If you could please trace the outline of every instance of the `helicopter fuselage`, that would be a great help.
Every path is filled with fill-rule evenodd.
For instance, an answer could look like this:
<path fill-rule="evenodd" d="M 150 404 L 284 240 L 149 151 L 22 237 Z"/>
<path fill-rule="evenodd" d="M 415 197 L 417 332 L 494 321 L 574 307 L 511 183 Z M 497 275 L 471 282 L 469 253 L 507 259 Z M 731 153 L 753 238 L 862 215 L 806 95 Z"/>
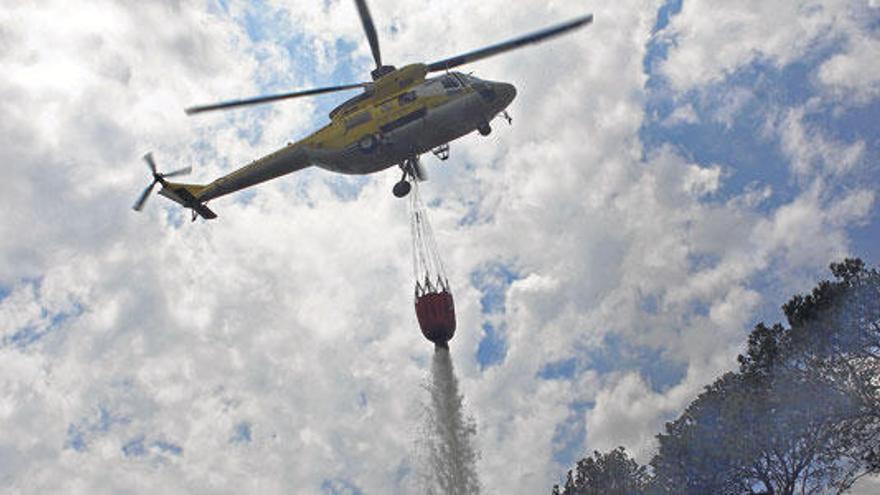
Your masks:
<path fill-rule="evenodd" d="M 362 110 L 353 111 L 337 117 L 338 121 L 302 141 L 314 165 L 334 172 L 346 174 L 367 174 L 377 172 L 418 156 L 470 133 L 489 123 L 512 102 L 517 92 L 511 84 L 485 81 L 458 73 L 451 73 L 423 81 Z"/>
<path fill-rule="evenodd" d="M 376 86 L 342 104 L 331 112 L 329 124 L 300 141 L 292 143 L 196 190 L 188 190 L 200 201 L 206 201 L 311 166 L 316 166 L 337 173 L 353 175 L 371 174 L 400 164 L 479 129 L 488 129 L 489 123 L 511 103 L 517 94 L 514 86 L 508 83 L 484 81 L 469 75 L 453 72 L 426 79 L 423 65 L 417 64 L 399 69 L 377 81 Z M 173 193 L 173 184 L 168 193 Z"/>

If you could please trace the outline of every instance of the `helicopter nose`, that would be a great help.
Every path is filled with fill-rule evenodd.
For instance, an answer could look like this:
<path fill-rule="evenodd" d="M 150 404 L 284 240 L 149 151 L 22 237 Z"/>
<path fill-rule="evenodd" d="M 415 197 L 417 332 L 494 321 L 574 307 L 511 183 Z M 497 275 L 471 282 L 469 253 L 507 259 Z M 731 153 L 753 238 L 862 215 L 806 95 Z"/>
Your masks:
<path fill-rule="evenodd" d="M 503 106 L 503 107 L 507 107 L 515 98 L 517 93 L 516 88 L 512 84 L 506 83 L 495 83 L 495 89 Z"/>

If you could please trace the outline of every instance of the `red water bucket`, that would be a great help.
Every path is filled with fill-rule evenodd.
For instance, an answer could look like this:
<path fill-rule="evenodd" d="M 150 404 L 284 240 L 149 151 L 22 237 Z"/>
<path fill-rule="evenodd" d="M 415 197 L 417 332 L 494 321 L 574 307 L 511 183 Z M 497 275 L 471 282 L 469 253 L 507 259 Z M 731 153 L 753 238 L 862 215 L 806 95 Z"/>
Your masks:
<path fill-rule="evenodd" d="M 429 292 L 416 297 L 415 304 L 416 315 L 423 334 L 427 339 L 442 347 L 448 347 L 447 342 L 453 338 L 456 327 L 456 323 L 453 297 L 450 292 L 444 290 L 440 292 Z"/>

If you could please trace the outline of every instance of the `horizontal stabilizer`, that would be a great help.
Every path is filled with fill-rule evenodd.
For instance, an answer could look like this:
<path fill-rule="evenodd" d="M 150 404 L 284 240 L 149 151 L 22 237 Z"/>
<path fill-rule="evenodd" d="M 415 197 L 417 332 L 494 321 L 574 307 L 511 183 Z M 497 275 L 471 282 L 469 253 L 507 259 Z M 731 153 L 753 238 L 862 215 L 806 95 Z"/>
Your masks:
<path fill-rule="evenodd" d="M 215 213 L 199 200 L 199 196 L 207 187 L 203 185 L 166 182 L 162 190 L 158 193 L 178 203 L 187 208 L 189 208 L 199 215 L 208 220 L 218 218 Z"/>
<path fill-rule="evenodd" d="M 194 211 L 207 220 L 214 219 L 218 216 L 204 204 L 199 204 L 193 208 Z"/>

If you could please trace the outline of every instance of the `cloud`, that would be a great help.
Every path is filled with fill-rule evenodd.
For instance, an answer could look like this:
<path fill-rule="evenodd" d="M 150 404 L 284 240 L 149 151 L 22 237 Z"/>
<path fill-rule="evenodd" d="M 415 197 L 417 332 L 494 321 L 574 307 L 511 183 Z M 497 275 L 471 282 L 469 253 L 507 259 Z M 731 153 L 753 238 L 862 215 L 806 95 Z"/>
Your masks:
<path fill-rule="evenodd" d="M 787 65 L 835 36 L 849 34 L 855 16 L 861 10 L 850 7 L 858 2 L 832 0 L 823 2 L 799 1 L 779 3 L 769 3 L 755 0 L 721 5 L 710 5 L 698 2 L 684 2 L 680 13 L 672 18 L 669 29 L 662 34 L 672 45 L 668 57 L 660 66 L 660 70 L 677 90 L 683 91 L 719 81 L 739 68 L 757 60 L 765 60 L 777 66 Z"/>
<path fill-rule="evenodd" d="M 114 492 L 151 486 L 166 492 L 358 490 L 365 493 L 411 493 L 416 474 L 411 455 L 431 348 L 419 334 L 412 309 L 407 209 L 389 194 L 397 173 L 350 179 L 311 169 L 211 203 L 221 219 L 191 224 L 175 205 L 155 197 L 140 216 L 128 209 L 148 178 L 140 156 L 152 148 L 163 170 L 194 163 L 194 182 L 207 181 L 320 126 L 333 97 L 189 119 L 180 110 L 190 104 L 365 76 L 372 63 L 351 2 L 203 3 L 182 1 L 131 5 L 100 1 L 76 9 L 63 2 L 18 5 L 1 13 L 16 22 L 0 22 L 0 67 L 4 68 L 0 154 L 9 178 L 0 185 L 0 205 L 7 214 L 0 226 L 0 428 L 0 481 L 14 491 Z M 596 23 L 586 31 L 469 67 L 480 77 L 513 81 L 521 91 L 512 108 L 514 127 L 498 122 L 490 138 L 470 136 L 454 143 L 450 162 L 425 161 L 433 177 L 423 188 L 456 295 L 459 331 L 451 346 L 467 409 L 477 419 L 482 482 L 489 492 L 542 492 L 560 477 L 566 457 L 623 443 L 646 460 L 656 428 L 679 411 L 712 376 L 728 367 L 762 306 L 777 306 L 794 290 L 804 289 L 829 260 L 847 252 L 850 228 L 867 222 L 876 201 L 869 187 L 838 187 L 874 148 L 829 137 L 805 121 L 812 109 L 782 108 L 765 138 L 777 144 L 793 169 L 822 170 L 855 158 L 838 173 L 807 174 L 789 198 L 764 181 L 738 193 L 726 188 L 739 171 L 734 160 L 702 163 L 674 142 L 647 151 L 640 140 L 647 100 L 645 60 L 661 1 L 632 0 L 595 7 Z M 370 2 L 387 60 L 397 63 L 448 56 L 584 13 L 582 5 L 487 1 L 460 10 L 448 2 Z M 828 16 L 788 6 L 757 7 L 761 16 L 742 15 L 736 6 L 706 10 L 688 2 L 669 28 L 680 36 L 663 71 L 684 90 L 722 77 L 752 56 L 738 44 L 702 45 L 709 25 L 741 26 L 722 32 L 754 43 L 781 63 L 803 55 L 803 41 L 826 37 Z M 476 359 L 486 321 L 503 329 L 506 353 L 486 368 Z M 671 383 L 655 389 L 645 358 L 658 357 L 677 370 Z M 771 13 L 805 20 L 798 28 L 767 29 Z M 516 275 L 490 284 L 477 275 L 489 266 Z M 589 358 L 602 351 L 621 358 L 599 367 Z M 563 427 L 584 434 L 569 443 L 553 435 Z M 541 373 L 554 363 L 570 363 L 563 374 Z M 497 303 L 485 309 L 480 300 L 491 292 Z M 735 97 L 730 112 L 748 111 Z M 685 78 L 686 60 L 697 64 Z"/>
<path fill-rule="evenodd" d="M 664 121 L 664 125 L 669 126 L 684 124 L 695 124 L 699 122 L 699 118 L 692 104 L 687 104 L 677 107 Z"/>
<path fill-rule="evenodd" d="M 650 455 L 653 444 L 653 436 L 662 426 L 662 416 L 678 410 L 684 405 L 680 403 L 669 403 L 669 399 L 661 394 L 652 393 L 639 375 L 630 373 L 621 377 L 612 385 L 603 389 L 596 397 L 596 406 L 587 414 L 586 421 L 589 445 L 596 450 L 604 451 L 613 449 L 620 445 L 627 445 L 633 454 L 643 458 Z"/>
<path fill-rule="evenodd" d="M 861 163 L 865 155 L 866 145 L 861 139 L 851 143 L 836 142 L 828 137 L 819 129 L 804 124 L 805 108 L 795 108 L 788 110 L 775 126 L 774 131 L 781 135 L 782 149 L 789 156 L 792 169 L 795 174 L 801 176 L 809 176 L 817 173 L 830 174 L 844 174 L 851 171 Z"/>
<path fill-rule="evenodd" d="M 865 37 L 860 37 L 850 40 L 845 52 L 835 55 L 823 63 L 819 70 L 818 78 L 821 83 L 829 88 L 829 90 L 843 99 L 851 99 L 863 103 L 875 99 L 880 93 L 880 68 L 872 62 L 880 57 L 880 39 Z"/>

